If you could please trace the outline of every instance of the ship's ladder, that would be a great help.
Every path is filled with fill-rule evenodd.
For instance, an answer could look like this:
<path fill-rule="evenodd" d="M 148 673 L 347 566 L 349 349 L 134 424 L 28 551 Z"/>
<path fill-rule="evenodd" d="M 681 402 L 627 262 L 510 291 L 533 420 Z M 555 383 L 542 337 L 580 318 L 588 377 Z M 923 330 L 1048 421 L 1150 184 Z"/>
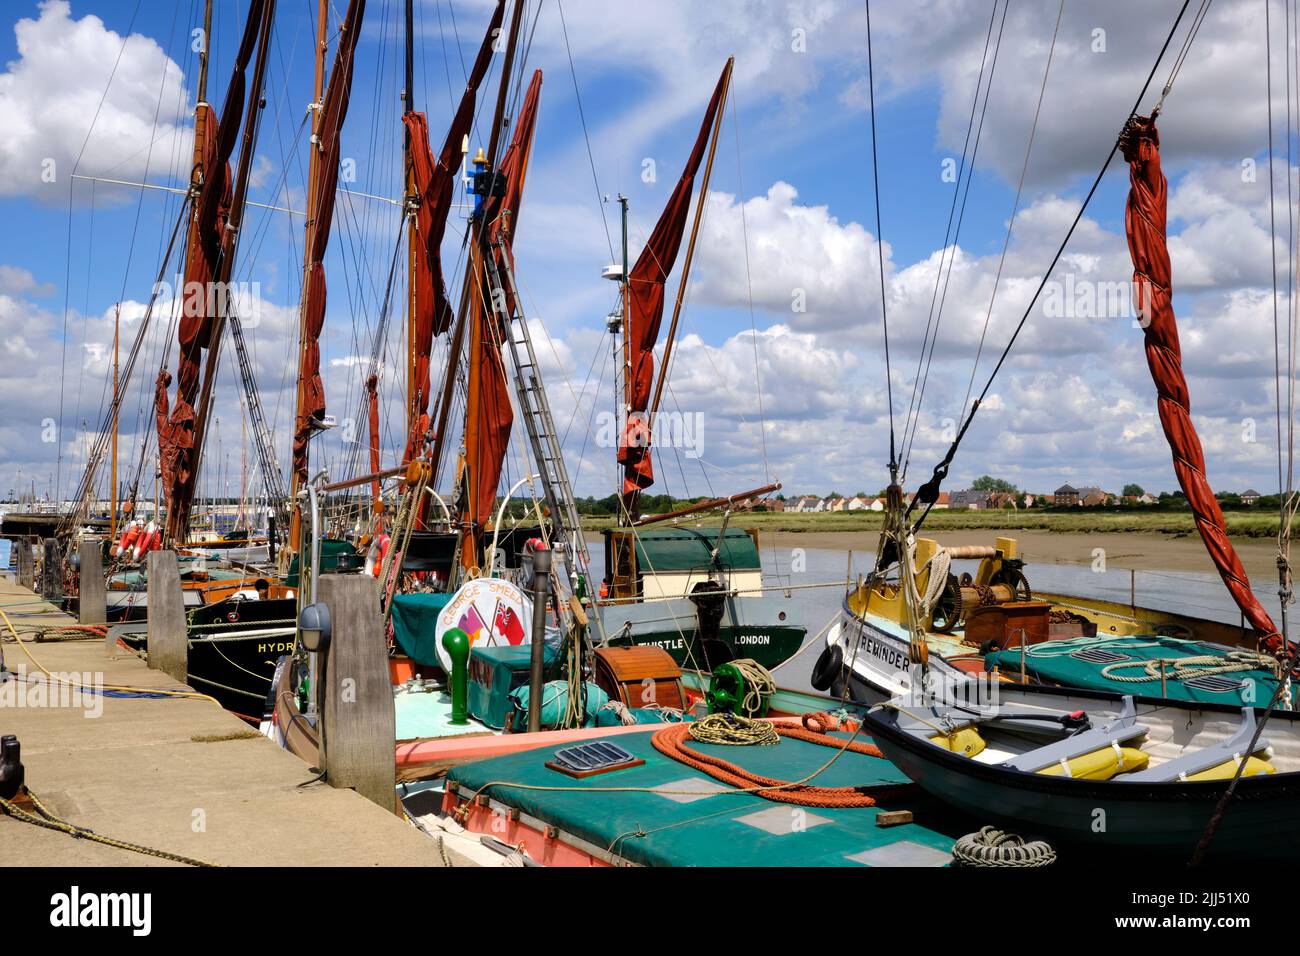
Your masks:
<path fill-rule="evenodd" d="M 501 252 L 499 268 L 496 255 L 487 255 L 492 310 L 499 320 L 512 362 L 517 400 L 543 487 L 543 495 L 549 509 L 552 526 L 550 537 L 553 552 L 565 565 L 566 575 L 555 574 L 565 592 L 559 595 L 558 606 L 565 607 L 579 575 L 591 586 L 589 552 L 582 529 L 531 336 L 506 247 L 498 238 L 496 245 Z M 591 615 L 599 641 L 604 639 L 603 626 L 598 612 Z"/>

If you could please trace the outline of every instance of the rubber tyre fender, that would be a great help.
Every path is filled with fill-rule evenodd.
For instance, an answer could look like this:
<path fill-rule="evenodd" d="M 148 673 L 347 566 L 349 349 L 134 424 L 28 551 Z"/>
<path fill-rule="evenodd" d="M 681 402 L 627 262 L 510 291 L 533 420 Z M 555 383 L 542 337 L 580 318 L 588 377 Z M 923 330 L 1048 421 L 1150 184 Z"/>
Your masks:
<path fill-rule="evenodd" d="M 818 658 L 813 668 L 810 681 L 812 687 L 821 692 L 829 690 L 836 679 L 840 677 L 843 665 L 843 651 L 837 644 L 831 644 L 826 647 Z"/>

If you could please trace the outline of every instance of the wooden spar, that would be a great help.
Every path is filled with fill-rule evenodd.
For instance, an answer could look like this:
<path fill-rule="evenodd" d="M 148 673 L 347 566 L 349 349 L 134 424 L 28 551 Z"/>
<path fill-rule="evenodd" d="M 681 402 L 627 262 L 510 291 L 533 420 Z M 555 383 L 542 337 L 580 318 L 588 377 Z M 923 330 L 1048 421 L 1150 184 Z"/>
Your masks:
<path fill-rule="evenodd" d="M 404 122 L 404 153 L 406 190 L 407 248 L 407 341 L 406 436 L 412 435 L 416 427 L 417 390 L 416 325 L 417 314 L 416 301 L 416 279 L 418 244 L 417 204 L 411 134 Z M 409 115 L 413 110 L 413 0 L 405 0 L 405 68 L 404 113 Z"/>
<path fill-rule="evenodd" d="M 622 304 L 623 368 L 623 420 L 625 424 L 631 412 L 631 376 L 629 323 L 630 309 L 629 255 L 628 242 L 628 198 L 620 194 L 618 200 L 621 207 L 622 247 L 622 277 L 621 282 Z M 620 503 L 625 504 L 622 475 L 616 474 L 616 493 Z M 625 508 L 620 509 L 619 524 L 632 524 L 632 514 Z"/>
<path fill-rule="evenodd" d="M 780 490 L 783 486 L 779 481 L 749 491 L 741 492 L 731 496 L 709 499 L 672 511 L 662 514 L 640 519 L 632 523 L 631 527 L 639 527 L 731 504 L 738 500 L 746 499 Z"/>
<path fill-rule="evenodd" d="M 322 485 L 319 490 L 323 493 L 331 493 L 347 489 L 368 483 L 381 481 L 386 478 L 395 477 L 405 473 L 406 468 L 402 466 L 392 468 L 351 478 L 343 481 Z"/>
<path fill-rule="evenodd" d="M 218 288 L 227 288 L 232 274 L 236 246 L 241 225 L 259 118 L 272 29 L 277 0 L 267 0 L 263 13 L 263 21 L 259 36 L 253 76 L 248 95 L 248 114 L 245 119 L 233 197 L 224 234 L 219 272 L 215 279 Z M 199 473 L 207 420 L 226 317 L 224 302 L 215 315 L 206 362 L 199 406 L 197 410 L 191 468 L 195 477 Z M 186 534 L 189 516 L 189 505 L 179 510 L 174 521 L 169 513 L 170 537 L 174 540 Z"/>
<path fill-rule="evenodd" d="M 654 422 L 668 375 L 675 337 L 687 287 L 697 239 L 703 216 L 720 130 L 722 124 L 734 61 L 732 56 L 728 61 L 725 69 L 721 95 L 711 134 L 709 150 L 697 200 L 695 215 L 683 265 L 683 270 L 669 328 L 664 341 L 664 353 L 647 421 Z"/>
<path fill-rule="evenodd" d="M 112 415 L 111 459 L 110 470 L 111 502 L 109 533 L 109 541 L 116 541 L 118 502 L 117 472 L 118 458 L 118 442 L 119 404 L 117 399 L 119 385 L 120 302 L 118 303 L 115 313 L 113 348 L 113 389 L 114 401 Z"/>
<path fill-rule="evenodd" d="M 315 196 L 318 186 L 320 162 L 319 133 L 322 116 L 325 62 L 328 45 L 328 0 L 318 0 L 317 23 L 313 84 L 312 121 L 312 134 L 309 150 L 308 184 L 304 214 L 304 255 L 302 289 L 299 308 L 299 332 L 294 423 L 298 421 L 302 409 L 304 396 L 302 373 L 302 359 L 307 346 L 304 305 L 311 266 L 311 252 L 316 224 L 313 212 L 316 207 Z M 290 526 L 284 554 L 286 560 L 300 549 L 302 519 L 298 471 L 292 468 L 290 497 L 291 503 Z"/>
<path fill-rule="evenodd" d="M 465 341 L 472 294 L 476 281 L 481 279 L 479 251 L 485 242 L 485 233 L 476 223 L 474 237 L 468 253 L 465 281 L 463 285 L 457 316 L 450 342 L 449 355 L 438 406 L 438 417 L 430 457 L 430 481 L 436 481 L 446 442 L 446 430 L 453 398 L 459 357 Z M 523 10 L 523 0 L 516 0 L 513 11 L 497 104 L 495 109 L 491 135 L 486 156 L 489 168 L 495 176 L 496 149 L 498 145 Z M 467 422 L 471 418 L 467 407 Z"/>

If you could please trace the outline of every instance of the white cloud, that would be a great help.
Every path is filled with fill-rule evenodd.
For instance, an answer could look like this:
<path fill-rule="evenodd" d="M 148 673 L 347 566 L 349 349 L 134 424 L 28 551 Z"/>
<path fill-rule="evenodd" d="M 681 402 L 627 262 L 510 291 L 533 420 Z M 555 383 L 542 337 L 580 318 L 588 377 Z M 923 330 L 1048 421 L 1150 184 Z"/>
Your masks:
<path fill-rule="evenodd" d="M 0 76 L 0 127 L 6 131 L 0 143 L 0 195 L 30 195 L 49 201 L 65 201 L 74 167 L 80 173 L 137 180 L 179 161 L 187 168 L 191 137 L 188 121 L 190 106 L 181 69 L 154 40 L 137 33 L 125 38 L 107 28 L 101 19 L 91 14 L 73 20 L 67 0 L 43 0 L 37 18 L 20 18 L 14 27 L 18 56 Z"/>

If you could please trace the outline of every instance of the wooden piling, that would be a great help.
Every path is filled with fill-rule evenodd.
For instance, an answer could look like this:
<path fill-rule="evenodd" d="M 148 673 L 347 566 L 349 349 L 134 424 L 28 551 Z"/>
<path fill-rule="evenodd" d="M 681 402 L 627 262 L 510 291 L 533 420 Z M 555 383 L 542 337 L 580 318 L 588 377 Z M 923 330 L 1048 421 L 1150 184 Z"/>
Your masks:
<path fill-rule="evenodd" d="M 151 551 L 147 557 L 147 645 L 149 666 L 162 671 L 180 683 L 188 683 L 188 651 L 184 599 L 179 578 L 179 571 L 176 554 L 171 551 Z"/>
<path fill-rule="evenodd" d="M 97 539 L 83 539 L 79 546 L 80 565 L 79 570 L 79 624 L 106 624 L 106 587 L 102 561 L 101 542 Z"/>
<path fill-rule="evenodd" d="M 62 591 L 62 557 L 58 541 L 53 538 L 46 538 L 44 542 L 42 574 L 41 579 L 41 596 L 45 599 L 61 605 Z"/>
<path fill-rule="evenodd" d="M 16 541 L 14 546 L 18 549 L 17 560 L 17 577 L 19 585 L 30 590 L 34 590 L 35 584 L 35 564 L 31 541 L 26 536 L 22 536 Z"/>
<path fill-rule="evenodd" d="M 332 634 L 320 680 L 322 699 L 322 769 L 327 770 L 327 781 L 337 788 L 351 788 L 390 812 L 396 812 L 395 725 L 394 702 L 376 580 L 368 575 L 325 574 L 319 578 L 319 600 L 329 608 Z"/>

